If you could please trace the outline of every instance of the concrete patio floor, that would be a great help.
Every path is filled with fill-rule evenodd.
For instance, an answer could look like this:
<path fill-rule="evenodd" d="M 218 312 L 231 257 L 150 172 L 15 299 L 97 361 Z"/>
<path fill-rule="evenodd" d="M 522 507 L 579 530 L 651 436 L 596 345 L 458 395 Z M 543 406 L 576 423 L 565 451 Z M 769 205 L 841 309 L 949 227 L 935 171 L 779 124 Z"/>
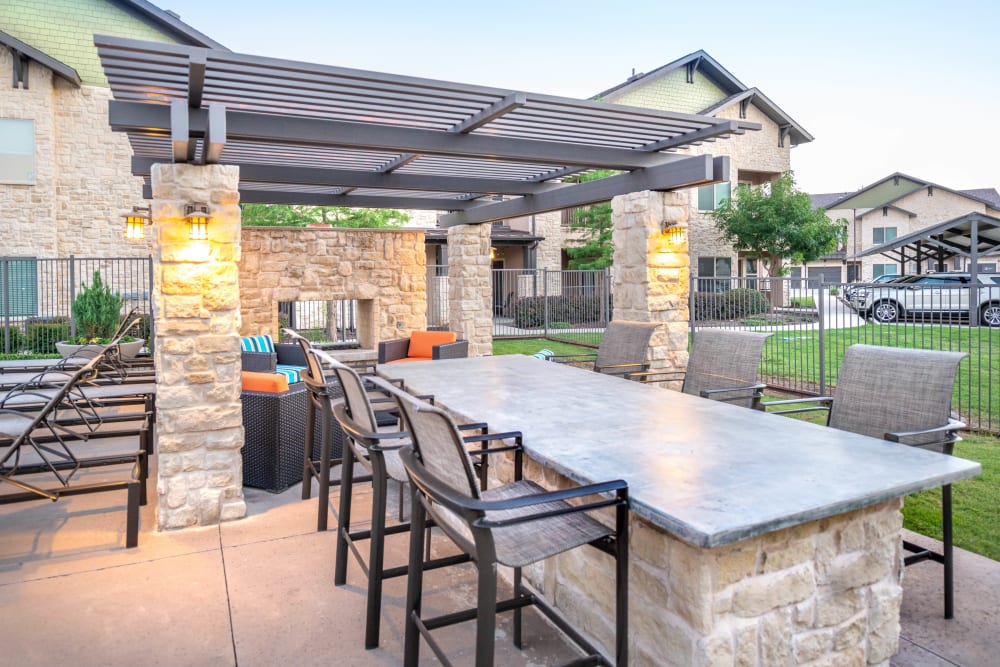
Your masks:
<path fill-rule="evenodd" d="M 363 650 L 365 579 L 352 560 L 346 587 L 333 586 L 334 533 L 315 533 L 317 500 L 301 501 L 299 484 L 278 495 L 247 488 L 248 518 L 215 527 L 156 533 L 153 503 L 143 509 L 139 548 L 124 549 L 124 492 L 78 496 L 51 503 L 46 501 L 0 506 L 0 663 L 15 665 L 267 665 L 400 665 L 405 581 L 387 581 L 383 611 L 381 646 L 372 652 Z M 905 570 L 900 652 L 891 663 L 898 667 L 926 667 L 946 665 L 984 666 L 1000 664 L 1000 617 L 995 600 L 1000 587 L 1000 563 L 959 550 L 956 563 L 956 619 L 941 619 L 941 569 L 933 563 L 921 563 Z M 533 611 L 525 615 L 525 652 L 514 650 L 503 621 L 498 631 L 497 664 L 534 666 L 564 663 L 575 654 Z M 474 604 L 474 572 L 467 566 L 429 573 L 426 607 L 448 611 Z M 436 634 L 458 664 L 469 664 L 473 638 L 471 623 Z M 386 563 L 405 563 L 406 537 L 389 538 Z M 371 488 L 358 486 L 357 514 L 365 520 Z M 424 644 L 421 664 L 438 664 Z M 444 539 L 434 542 L 446 550 Z"/>

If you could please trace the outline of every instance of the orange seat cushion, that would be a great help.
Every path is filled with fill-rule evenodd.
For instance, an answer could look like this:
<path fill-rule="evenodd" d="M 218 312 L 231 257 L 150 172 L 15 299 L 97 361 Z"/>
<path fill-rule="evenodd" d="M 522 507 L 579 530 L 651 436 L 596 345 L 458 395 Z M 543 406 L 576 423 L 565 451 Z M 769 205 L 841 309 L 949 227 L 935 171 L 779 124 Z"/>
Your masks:
<path fill-rule="evenodd" d="M 272 393 L 279 393 L 288 391 L 289 387 L 287 379 L 284 375 L 273 373 L 243 371 L 242 374 L 242 389 L 248 391 L 252 391 Z"/>
<path fill-rule="evenodd" d="M 427 361 L 432 360 L 432 357 L 406 357 L 404 358 L 398 359 L 388 362 L 389 364 L 409 362 L 422 361 Z"/>
<path fill-rule="evenodd" d="M 432 348 L 437 345 L 455 342 L 457 339 L 457 333 L 448 331 L 415 331 L 411 333 L 407 356 L 413 358 L 421 358 L 430 359 L 434 356 Z"/>

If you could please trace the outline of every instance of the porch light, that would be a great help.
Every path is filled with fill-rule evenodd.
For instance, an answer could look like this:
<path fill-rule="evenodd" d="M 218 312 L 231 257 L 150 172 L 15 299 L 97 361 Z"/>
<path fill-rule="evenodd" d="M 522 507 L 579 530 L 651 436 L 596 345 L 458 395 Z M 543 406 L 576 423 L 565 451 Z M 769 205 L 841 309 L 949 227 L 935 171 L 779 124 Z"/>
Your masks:
<path fill-rule="evenodd" d="M 685 243 L 687 236 L 687 228 L 683 226 L 665 221 L 661 225 L 661 232 L 668 244 L 676 246 Z"/>
<path fill-rule="evenodd" d="M 185 218 L 189 227 L 189 239 L 194 240 L 207 240 L 207 227 L 210 220 L 207 205 L 199 203 L 187 205 L 185 213 Z"/>
<path fill-rule="evenodd" d="M 134 206 L 132 211 L 123 215 L 125 219 L 124 234 L 125 239 L 131 241 L 143 240 L 145 227 L 149 220 L 149 208 Z"/>

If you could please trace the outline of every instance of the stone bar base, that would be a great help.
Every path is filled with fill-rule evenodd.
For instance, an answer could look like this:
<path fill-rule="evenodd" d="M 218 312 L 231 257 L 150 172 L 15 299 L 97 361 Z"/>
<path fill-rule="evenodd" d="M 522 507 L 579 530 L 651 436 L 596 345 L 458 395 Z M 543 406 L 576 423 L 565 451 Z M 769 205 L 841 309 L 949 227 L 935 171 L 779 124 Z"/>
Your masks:
<path fill-rule="evenodd" d="M 459 225 L 448 229 L 448 271 L 450 328 L 461 338 L 469 340 L 469 357 L 492 355 L 492 281 L 490 256 L 491 224 Z"/>
<path fill-rule="evenodd" d="M 237 263 L 240 258 L 240 217 L 237 167 L 216 165 L 156 164 L 152 171 L 152 210 L 155 338 L 153 347 L 157 376 L 157 407 L 158 497 L 157 520 L 160 529 L 213 524 L 242 517 L 247 513 L 242 491 L 242 463 L 240 451 L 243 444 L 239 341 L 240 307 Z M 211 216 L 205 240 L 190 241 L 184 206 L 194 203 L 207 204 Z"/>
<path fill-rule="evenodd" d="M 614 305 L 613 319 L 662 323 L 650 341 L 649 370 L 682 371 L 687 368 L 689 317 L 688 311 L 689 259 L 686 226 L 689 208 L 687 192 L 659 192 L 645 191 L 617 197 L 612 200 L 614 255 L 613 285 Z M 684 229 L 685 234 L 675 241 L 661 231 L 664 226 Z"/>
<path fill-rule="evenodd" d="M 902 564 L 902 500 L 897 499 L 874 506 L 780 530 L 713 549 L 698 548 L 680 541 L 632 513 L 630 524 L 630 665 L 642 666 L 712 667 L 794 665 L 887 665 L 898 649 Z M 572 623 L 612 653 L 614 630 L 614 560 L 593 548 L 580 548 L 525 570 L 527 576 L 569 617 Z M 532 462 L 526 465 L 525 476 L 552 490 L 572 486 L 561 476 Z M 510 477 L 510 462 L 493 470 L 501 479 Z"/>

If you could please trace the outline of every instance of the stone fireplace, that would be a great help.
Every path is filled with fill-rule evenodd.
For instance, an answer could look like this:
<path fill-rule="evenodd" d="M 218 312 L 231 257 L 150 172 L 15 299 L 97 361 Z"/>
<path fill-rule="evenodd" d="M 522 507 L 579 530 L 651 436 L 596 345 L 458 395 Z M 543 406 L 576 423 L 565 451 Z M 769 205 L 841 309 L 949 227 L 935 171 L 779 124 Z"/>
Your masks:
<path fill-rule="evenodd" d="M 278 303 L 283 302 L 354 300 L 357 308 L 356 323 L 358 342 L 363 349 L 375 349 L 380 341 L 408 336 L 412 330 L 426 329 L 426 263 L 423 231 L 402 229 L 359 229 L 244 227 L 242 231 L 242 256 L 239 263 L 241 306 L 241 335 L 269 334 L 277 338 L 279 331 Z"/>

